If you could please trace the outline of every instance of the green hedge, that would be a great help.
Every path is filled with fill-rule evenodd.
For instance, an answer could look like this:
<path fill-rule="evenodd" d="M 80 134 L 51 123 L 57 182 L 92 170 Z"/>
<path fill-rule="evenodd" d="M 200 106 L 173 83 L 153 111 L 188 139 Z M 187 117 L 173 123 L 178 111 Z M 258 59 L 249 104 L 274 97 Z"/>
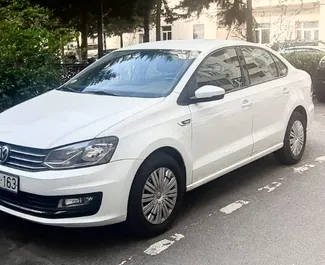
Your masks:
<path fill-rule="evenodd" d="M 313 80 L 315 80 L 314 79 L 316 75 L 316 71 L 320 60 L 325 54 L 325 53 L 320 52 L 320 53 L 311 52 L 301 53 L 292 52 L 294 53 L 291 53 L 283 54 L 283 57 L 287 59 L 292 65 L 298 69 L 304 70 L 304 71 L 308 72 Z"/>
<path fill-rule="evenodd" d="M 27 0 L 3 0 L 6 4 L 0 6 L 0 112 L 4 110 L 47 91 L 57 86 L 61 82 L 62 72 L 59 54 L 61 45 L 69 41 L 70 31 L 64 28 L 61 28 L 59 22 L 54 18 L 49 10 L 36 6 L 31 6 Z"/>

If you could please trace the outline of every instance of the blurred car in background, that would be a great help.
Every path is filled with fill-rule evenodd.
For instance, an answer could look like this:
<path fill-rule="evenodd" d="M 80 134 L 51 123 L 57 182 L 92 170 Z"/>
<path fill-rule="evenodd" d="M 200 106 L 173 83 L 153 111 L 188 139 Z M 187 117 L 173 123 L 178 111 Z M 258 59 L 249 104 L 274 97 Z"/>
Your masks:
<path fill-rule="evenodd" d="M 317 99 L 321 102 L 325 102 L 325 54 L 320 60 L 317 68 L 315 80 L 314 85 L 314 91 Z"/>
<path fill-rule="evenodd" d="M 296 52 L 294 53 L 324 53 L 325 56 L 325 45 L 324 47 L 320 46 L 293 46 L 295 47 L 291 47 L 285 48 L 280 52 L 284 54 Z"/>

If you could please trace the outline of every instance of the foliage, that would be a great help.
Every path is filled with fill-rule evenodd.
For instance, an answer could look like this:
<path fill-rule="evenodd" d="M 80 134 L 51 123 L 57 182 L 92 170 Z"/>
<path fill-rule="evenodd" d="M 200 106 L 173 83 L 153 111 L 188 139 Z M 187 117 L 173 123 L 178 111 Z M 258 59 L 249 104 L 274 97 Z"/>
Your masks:
<path fill-rule="evenodd" d="M 174 10 L 183 10 L 182 17 L 189 17 L 193 14 L 200 15 L 204 9 L 209 9 L 212 4 L 216 4 L 220 10 L 218 13 L 219 20 L 219 24 L 229 29 L 233 26 L 237 27 L 242 25 L 246 22 L 247 18 L 247 10 L 246 6 L 245 1 L 241 0 L 181 0 L 180 4 Z"/>
<path fill-rule="evenodd" d="M 60 63 L 60 47 L 70 41 L 71 31 L 68 29 L 60 27 L 59 23 L 48 10 L 37 6 L 31 6 L 27 0 L 14 0 L 6 1 L 2 0 L 0 8 L 0 107 L 0 111 L 40 94 L 58 85 L 61 79 L 61 75 L 59 67 L 54 67 Z"/>
<path fill-rule="evenodd" d="M 293 53 L 289 53 L 283 54 L 283 57 L 287 59 L 292 65 L 298 69 L 304 70 L 305 71 L 309 73 L 313 80 L 315 78 L 318 65 L 320 60 L 325 54 L 325 53 L 319 52 L 291 52 Z"/>
<path fill-rule="evenodd" d="M 118 18 L 114 18 L 110 19 L 108 18 L 106 24 L 104 20 L 104 24 L 105 32 L 108 36 L 120 36 L 124 33 L 129 33 L 133 32 L 142 26 L 142 22 L 140 18 L 136 16 L 126 20 L 127 19 Z"/>

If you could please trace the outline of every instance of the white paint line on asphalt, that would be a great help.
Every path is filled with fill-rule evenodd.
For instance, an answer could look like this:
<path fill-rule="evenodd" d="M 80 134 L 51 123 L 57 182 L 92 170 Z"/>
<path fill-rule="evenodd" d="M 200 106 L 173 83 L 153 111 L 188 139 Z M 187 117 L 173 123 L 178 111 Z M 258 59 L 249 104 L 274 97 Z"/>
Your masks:
<path fill-rule="evenodd" d="M 126 262 L 131 260 L 133 256 L 131 256 L 131 257 L 126 260 L 125 260 L 118 264 L 120 265 L 124 265 Z"/>
<path fill-rule="evenodd" d="M 279 182 L 272 182 L 274 183 L 270 184 L 258 189 L 258 191 L 267 190 L 268 192 L 272 192 L 273 191 L 281 185 L 281 183 Z"/>
<path fill-rule="evenodd" d="M 184 238 L 185 238 L 185 236 L 181 234 L 177 234 L 177 233 L 172 236 L 170 237 L 176 241 L 178 241 Z"/>
<path fill-rule="evenodd" d="M 172 240 L 164 239 L 151 245 L 151 246 L 143 252 L 149 255 L 154 256 L 159 254 L 163 251 L 167 249 L 176 242 L 181 240 L 181 239 L 185 238 L 185 236 L 181 234 L 177 234 L 177 233 L 172 236 L 171 237 Z"/>
<path fill-rule="evenodd" d="M 244 205 L 250 204 L 249 203 L 249 201 L 239 200 L 226 206 L 220 209 L 220 211 L 226 214 L 230 214 L 235 211 L 239 209 Z"/>
<path fill-rule="evenodd" d="M 325 156 L 321 156 L 317 158 L 316 157 L 315 162 L 322 163 L 325 161 Z"/>
<path fill-rule="evenodd" d="M 307 164 L 305 165 L 300 167 L 294 168 L 294 173 L 298 173 L 301 174 L 311 168 L 313 168 L 316 166 L 311 164 Z"/>

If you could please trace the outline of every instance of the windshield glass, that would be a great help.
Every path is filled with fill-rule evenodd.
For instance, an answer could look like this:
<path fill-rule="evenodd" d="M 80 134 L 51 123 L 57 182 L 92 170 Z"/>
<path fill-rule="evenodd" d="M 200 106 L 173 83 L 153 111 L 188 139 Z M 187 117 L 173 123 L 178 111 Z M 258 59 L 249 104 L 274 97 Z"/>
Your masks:
<path fill-rule="evenodd" d="M 195 51 L 163 50 L 129 50 L 127 51 L 117 51 L 110 54 L 104 58 L 90 66 L 85 72 L 73 78 L 66 84 L 58 89 L 69 91 L 83 93 L 92 93 L 104 95 L 132 97 L 147 97 L 151 98 L 167 96 L 174 88 L 188 68 L 200 52 Z"/>

